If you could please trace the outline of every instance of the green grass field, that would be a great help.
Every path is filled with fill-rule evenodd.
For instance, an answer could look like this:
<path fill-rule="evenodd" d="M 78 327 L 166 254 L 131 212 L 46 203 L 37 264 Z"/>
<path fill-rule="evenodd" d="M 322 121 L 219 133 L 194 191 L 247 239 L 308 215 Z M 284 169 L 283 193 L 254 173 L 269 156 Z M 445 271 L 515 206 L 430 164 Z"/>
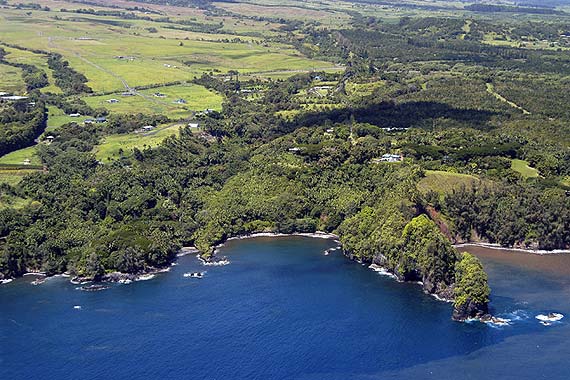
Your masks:
<path fill-rule="evenodd" d="M 0 169 L 0 183 L 10 184 L 8 185 L 14 186 L 21 182 L 24 176 L 33 173 L 37 171 L 32 169 L 28 170 L 20 169 L 22 170 L 14 170 Z M 1 200 L 0 204 L 3 203 Z"/>
<path fill-rule="evenodd" d="M 463 186 L 469 188 L 481 182 L 479 178 L 470 175 L 455 173 L 440 171 L 432 171 L 428 170 L 425 172 L 425 176 L 417 185 L 419 191 L 425 194 L 429 191 L 434 191 L 440 194 L 450 193 L 454 190 L 458 190 Z"/>
<path fill-rule="evenodd" d="M 511 169 L 519 173 L 524 177 L 522 178 L 536 178 L 540 175 L 537 169 L 530 167 L 528 162 L 523 160 L 515 159 L 512 162 Z"/>
<path fill-rule="evenodd" d="M 126 83 L 130 86 L 139 86 L 189 80 L 206 72 L 236 70 L 244 73 L 255 72 L 290 71 L 292 76 L 296 70 L 308 70 L 335 66 L 328 62 L 309 59 L 289 45 L 272 42 L 260 43 L 248 36 L 197 33 L 168 29 L 169 24 L 138 20 L 123 20 L 118 18 L 55 12 L 34 11 L 29 17 L 24 10 L 8 9 L 0 19 L 0 33 L 3 41 L 27 47 L 59 52 L 76 70 L 84 74 L 89 80 L 87 84 L 97 92 L 121 91 Z M 24 51 L 19 59 L 31 61 L 44 59 L 41 55 L 31 53 L 24 57 Z M 131 26 L 124 29 L 107 23 L 119 22 Z M 149 33 L 147 29 L 152 26 L 157 29 L 158 33 Z M 29 28 L 30 23 L 34 23 L 34 31 Z M 133 59 L 118 59 L 119 55 Z M 231 40 L 240 37 L 242 42 Z"/>
<path fill-rule="evenodd" d="M 17 63 L 22 63 L 26 64 L 33 65 L 41 69 L 47 74 L 48 78 L 50 84 L 42 89 L 42 92 L 62 93 L 61 89 L 55 85 L 55 80 L 53 77 L 53 73 L 51 69 L 49 69 L 47 62 L 47 57 L 43 55 L 23 50 L 6 47 L 3 48 L 8 52 L 6 59 L 7 61 Z"/>
<path fill-rule="evenodd" d="M 90 106 L 94 108 L 105 108 L 114 113 L 131 113 L 163 114 L 173 119 L 186 117 L 190 116 L 191 111 L 200 111 L 206 109 L 210 109 L 221 110 L 221 106 L 223 97 L 201 86 L 193 84 L 185 84 L 181 85 L 168 86 L 139 91 L 141 95 L 124 97 L 119 94 L 113 94 L 109 95 L 84 97 L 83 100 Z M 179 99 L 183 99 L 188 103 L 184 104 L 176 104 L 173 102 Z M 109 103 L 108 99 L 117 99 L 119 103 Z M 157 97 L 152 94 L 159 93 L 166 95 L 164 97 Z"/>
<path fill-rule="evenodd" d="M 183 126 L 180 124 L 172 125 L 160 127 L 153 131 L 145 134 L 139 133 L 135 133 L 112 135 L 105 137 L 104 141 L 93 150 L 98 160 L 104 163 L 121 158 L 120 152 L 121 148 L 123 152 L 123 156 L 131 156 L 133 148 L 143 149 L 147 147 L 154 147 L 159 145 L 166 137 L 173 135 L 177 135 L 179 130 Z"/>
<path fill-rule="evenodd" d="M 62 110 L 56 107 L 52 106 L 48 106 L 48 118 L 46 132 L 50 131 L 65 124 L 72 122 L 80 122 L 85 118 L 76 118 L 67 116 Z"/>
<path fill-rule="evenodd" d="M 13 94 L 21 94 L 25 92 L 26 88 L 21 76 L 22 72 L 20 68 L 0 64 L 0 92 L 7 92 Z"/>
<path fill-rule="evenodd" d="M 0 164 L 15 165 L 23 165 L 25 160 L 29 159 L 31 165 L 41 165 L 39 158 L 36 153 L 36 148 L 34 146 L 22 149 L 10 153 L 0 157 Z"/>

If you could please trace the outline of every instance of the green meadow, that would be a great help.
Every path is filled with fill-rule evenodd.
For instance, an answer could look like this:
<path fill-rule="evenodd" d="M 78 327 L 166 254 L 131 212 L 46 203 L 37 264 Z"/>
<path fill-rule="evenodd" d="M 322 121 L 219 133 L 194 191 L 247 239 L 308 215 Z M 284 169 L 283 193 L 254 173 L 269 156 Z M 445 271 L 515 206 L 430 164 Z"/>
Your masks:
<path fill-rule="evenodd" d="M 111 135 L 106 137 L 102 143 L 96 147 L 94 152 L 98 160 L 104 163 L 118 159 L 122 156 L 130 156 L 135 147 L 141 149 L 158 146 L 166 137 L 179 134 L 177 133 L 183 124 L 176 124 L 174 125 L 162 126 L 150 132 L 144 133 L 135 133 Z"/>
<path fill-rule="evenodd" d="M 223 97 L 201 86 L 193 84 L 183 84 L 181 85 L 167 86 L 138 91 L 139 94 L 134 96 L 122 96 L 118 93 L 108 95 L 84 97 L 83 100 L 90 106 L 94 108 L 104 108 L 113 113 L 130 113 L 163 114 L 173 119 L 188 117 L 192 111 L 200 111 L 206 109 L 210 109 L 221 110 L 221 106 Z M 187 102 L 181 105 L 174 102 L 179 99 L 183 99 Z M 111 103 L 107 101 L 111 99 L 117 99 L 118 103 Z M 164 98 L 153 95 L 156 93 L 164 94 Z"/>
<path fill-rule="evenodd" d="M 39 158 L 36 154 L 36 150 L 35 146 L 22 149 L 10 153 L 0 157 L 0 165 L 23 165 L 25 160 L 30 160 L 30 165 L 41 165 Z"/>
<path fill-rule="evenodd" d="M 253 72 L 258 73 L 280 71 L 288 71 L 291 76 L 298 70 L 324 69 L 334 66 L 329 62 L 309 59 L 290 46 L 277 43 L 262 43 L 248 36 L 197 33 L 170 29 L 167 24 L 138 20 L 124 20 L 116 18 L 56 12 L 35 11 L 28 17 L 24 10 L 6 10 L 0 25 L 2 41 L 28 47 L 58 52 L 64 56 L 74 69 L 84 74 L 89 80 L 88 85 L 96 92 L 121 91 L 127 83 L 130 87 L 189 80 L 206 72 L 226 72 L 233 69 L 244 73 Z M 37 65 L 43 64 L 39 55 L 30 53 L 24 60 L 38 59 Z M 118 27 L 108 23 L 121 23 L 130 27 Z M 157 28 L 157 33 L 149 33 L 149 27 Z M 230 42 L 238 37 L 241 41 Z M 28 28 L 33 22 L 34 30 Z M 124 60 L 117 57 L 129 57 Z"/>
<path fill-rule="evenodd" d="M 0 92 L 5 92 L 19 94 L 24 93 L 26 88 L 21 76 L 21 69 L 7 65 L 0 64 Z"/>
<path fill-rule="evenodd" d="M 474 176 L 470 175 L 450 172 L 426 170 L 424 178 L 419 182 L 417 186 L 421 193 L 425 193 L 432 191 L 441 194 L 451 193 L 454 190 L 458 190 L 464 186 L 468 188 L 480 183 L 480 179 Z"/>
<path fill-rule="evenodd" d="M 56 107 L 52 106 L 48 106 L 48 118 L 46 132 L 53 130 L 65 124 L 72 122 L 79 122 L 85 118 L 76 118 L 67 116 L 62 110 Z"/>
<path fill-rule="evenodd" d="M 9 62 L 26 64 L 33 65 L 43 70 L 47 74 L 48 78 L 50 84 L 42 89 L 42 92 L 62 93 L 61 89 L 55 85 L 55 81 L 53 77 L 53 73 L 51 69 L 49 69 L 47 62 L 47 57 L 40 54 L 36 54 L 32 52 L 8 47 L 2 47 L 8 53 L 5 59 Z"/>
<path fill-rule="evenodd" d="M 519 173 L 524 177 L 522 178 L 536 178 L 540 175 L 537 169 L 530 167 L 528 162 L 523 160 L 517 159 L 513 159 L 512 162 L 511 169 Z"/>

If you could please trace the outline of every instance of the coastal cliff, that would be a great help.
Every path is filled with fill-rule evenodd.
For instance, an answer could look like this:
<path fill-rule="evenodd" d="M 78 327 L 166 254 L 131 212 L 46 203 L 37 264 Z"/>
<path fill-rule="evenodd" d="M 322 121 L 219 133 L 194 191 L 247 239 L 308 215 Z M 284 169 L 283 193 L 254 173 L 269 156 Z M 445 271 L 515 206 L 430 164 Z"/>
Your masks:
<path fill-rule="evenodd" d="M 387 240 L 386 230 L 376 229 L 365 231 L 360 229 L 368 218 L 375 219 L 374 213 L 366 215 L 359 215 L 346 221 L 341 227 L 341 239 L 345 255 L 351 259 L 360 262 L 374 264 L 392 274 L 400 281 L 420 283 L 424 291 L 446 301 L 454 301 L 453 319 L 460 321 L 473 318 L 484 318 L 488 315 L 489 289 L 486 275 L 481 264 L 477 258 L 467 253 L 458 254 L 449 241 L 440 231 L 436 224 L 425 215 L 418 216 L 405 224 L 398 239 Z M 353 231 L 361 231 L 360 236 L 356 239 Z M 395 226 L 392 222 L 391 227 Z"/>

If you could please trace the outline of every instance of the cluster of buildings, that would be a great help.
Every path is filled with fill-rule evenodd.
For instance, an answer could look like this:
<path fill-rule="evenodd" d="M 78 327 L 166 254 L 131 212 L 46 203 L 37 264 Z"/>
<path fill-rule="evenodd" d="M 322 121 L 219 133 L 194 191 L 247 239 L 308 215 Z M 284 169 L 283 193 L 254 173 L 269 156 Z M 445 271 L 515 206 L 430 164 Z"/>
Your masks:
<path fill-rule="evenodd" d="M 372 160 L 373 163 L 386 162 L 401 162 L 405 159 L 404 158 L 403 154 L 392 154 L 388 153 L 383 155 L 379 158 L 376 158 Z"/>

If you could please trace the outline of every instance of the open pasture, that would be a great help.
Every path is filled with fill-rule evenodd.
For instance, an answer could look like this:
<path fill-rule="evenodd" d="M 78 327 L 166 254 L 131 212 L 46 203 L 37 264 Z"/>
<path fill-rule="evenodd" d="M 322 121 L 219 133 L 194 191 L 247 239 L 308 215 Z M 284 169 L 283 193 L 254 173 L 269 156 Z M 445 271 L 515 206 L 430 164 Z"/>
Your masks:
<path fill-rule="evenodd" d="M 329 68 L 333 65 L 329 62 L 309 59 L 290 46 L 276 43 L 263 44 L 251 38 L 233 35 L 196 33 L 170 29 L 173 24 L 160 23 L 142 20 L 125 20 L 108 16 L 83 15 L 50 11 L 35 11 L 29 16 L 23 10 L 9 9 L 0 21 L 0 32 L 3 41 L 27 47 L 58 52 L 64 56 L 75 70 L 84 74 L 89 80 L 87 84 L 96 92 L 120 91 L 126 87 L 140 86 L 188 80 L 205 72 L 226 72 L 230 70 L 238 70 L 243 73 L 256 72 L 291 71 L 291 76 L 297 70 L 307 70 Z M 155 28 L 157 33 L 150 33 L 149 28 Z M 230 42 L 238 36 L 242 40 Z M 30 24 L 34 25 L 33 29 L 29 28 Z"/>
<path fill-rule="evenodd" d="M 178 118 L 188 117 L 192 111 L 200 111 L 206 109 L 211 109 L 220 110 L 223 97 L 201 86 L 193 84 L 182 84 L 155 88 L 138 91 L 139 95 L 133 96 L 122 96 L 118 94 L 84 97 L 83 99 L 87 104 L 93 108 L 105 108 L 114 113 L 132 113 L 163 114 L 173 119 Z M 113 99 L 117 99 L 118 103 L 111 103 L 107 101 Z M 175 103 L 179 99 L 183 99 L 186 103 Z M 158 97 L 154 94 L 162 94 Z"/>
<path fill-rule="evenodd" d="M 24 165 L 25 160 L 30 160 L 30 165 L 41 165 L 39 158 L 36 153 L 36 146 L 29 147 L 15 151 L 0 157 L 0 165 Z"/>
<path fill-rule="evenodd" d="M 441 171 L 436 171 L 428 170 L 425 172 L 425 176 L 417 185 L 419 191 L 425 194 L 430 191 L 433 191 L 440 194 L 444 194 L 452 192 L 454 190 L 459 190 L 464 186 L 468 188 L 481 183 L 481 180 L 477 177 L 465 174 L 456 173 Z"/>
<path fill-rule="evenodd" d="M 161 126 L 150 132 L 142 133 L 135 133 L 111 135 L 107 136 L 101 144 L 94 148 L 94 152 L 98 160 L 104 163 L 118 159 L 122 156 L 130 156 L 135 147 L 142 150 L 147 147 L 153 147 L 157 146 L 166 138 L 173 135 L 177 135 L 179 130 L 182 126 L 182 123 L 173 125 Z"/>
<path fill-rule="evenodd" d="M 49 85 L 43 88 L 41 92 L 62 93 L 61 89 L 55 85 L 55 80 L 53 76 L 53 72 L 48 66 L 47 61 L 47 57 L 41 54 L 37 54 L 32 52 L 8 47 L 2 47 L 8 53 L 5 59 L 9 62 L 32 65 L 42 70 L 48 75 Z"/>
<path fill-rule="evenodd" d="M 6 92 L 10 93 L 19 94 L 24 93 L 26 89 L 25 83 L 23 81 L 21 76 L 22 72 L 20 68 L 10 66 L 8 65 L 0 64 L 0 92 Z"/>

